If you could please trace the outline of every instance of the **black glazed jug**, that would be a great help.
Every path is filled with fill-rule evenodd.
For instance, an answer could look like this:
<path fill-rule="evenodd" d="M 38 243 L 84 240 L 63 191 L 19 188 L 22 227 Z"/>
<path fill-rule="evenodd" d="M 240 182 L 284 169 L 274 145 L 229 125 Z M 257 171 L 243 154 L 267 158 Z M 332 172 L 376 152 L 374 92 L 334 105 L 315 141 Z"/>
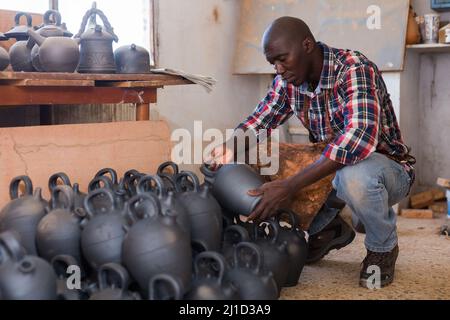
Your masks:
<path fill-rule="evenodd" d="M 177 199 L 172 191 L 168 192 L 166 190 L 163 182 L 161 178 L 158 176 L 147 175 L 140 178 L 138 186 L 138 194 L 144 194 L 148 192 L 154 192 L 157 196 L 160 202 L 162 214 L 171 216 L 175 217 L 177 222 L 182 229 L 186 232 L 189 238 L 191 237 L 191 233 L 190 218 L 184 205 Z M 152 182 L 156 184 L 153 188 Z"/>
<path fill-rule="evenodd" d="M 69 255 L 75 258 L 80 264 L 81 260 L 81 245 L 80 247 L 81 231 L 80 224 L 84 216 L 79 212 L 74 211 L 74 194 L 73 190 L 70 186 L 60 185 L 52 189 L 51 210 L 39 223 L 37 228 L 36 241 L 39 255 L 50 262 L 56 255 Z M 60 195 L 64 195 L 65 201 L 60 201 L 63 197 Z"/>
<path fill-rule="evenodd" d="M 298 225 L 297 219 L 295 213 L 290 210 L 283 209 L 279 211 L 275 219 L 280 226 L 278 237 L 278 243 L 286 242 L 289 261 L 286 281 L 284 286 L 289 287 L 295 286 L 297 285 L 304 266 L 306 261 L 308 250 L 308 246 L 304 232 L 297 227 Z M 288 219 L 288 226 L 281 226 L 282 222 L 282 218 L 285 214 Z"/>
<path fill-rule="evenodd" d="M 167 273 L 179 278 L 182 284 L 183 288 L 189 288 L 191 278 L 192 264 L 190 241 L 189 237 L 180 227 L 174 217 L 162 214 L 158 198 L 154 195 L 150 193 L 136 195 L 129 202 L 129 218 L 132 222 L 123 242 L 123 262 L 143 291 L 148 289 L 149 281 L 153 276 L 163 273 Z M 136 209 L 139 205 L 139 214 Z"/>
<path fill-rule="evenodd" d="M 290 264 L 286 241 L 281 242 L 279 238 L 281 228 L 278 223 L 272 220 L 267 221 L 259 225 L 254 223 L 254 233 L 253 235 L 255 243 L 259 246 L 264 255 L 264 267 L 272 272 L 279 291 L 284 287 L 287 279 L 289 264 Z M 267 226 L 268 232 L 265 232 Z"/>
<path fill-rule="evenodd" d="M 230 283 L 226 281 L 225 276 L 226 271 L 227 271 L 225 259 L 221 254 L 209 251 L 211 252 L 202 252 L 195 258 L 194 267 L 194 278 L 190 292 L 185 297 L 186 300 L 240 300 L 238 289 Z"/>
<path fill-rule="evenodd" d="M 264 184 L 264 179 L 254 170 L 249 166 L 245 164 L 227 164 L 214 171 L 210 170 L 205 164 L 200 169 L 205 177 L 205 181 L 212 185 L 212 192 L 214 196 L 223 208 L 233 215 L 240 215 L 247 216 L 251 214 L 261 199 L 261 197 L 252 197 L 246 193 L 250 190 L 257 189 Z"/>
<path fill-rule="evenodd" d="M 26 255 L 15 235 L 11 232 L 5 232 L 0 234 L 0 298 L 6 300 L 55 300 L 57 297 L 57 291 L 56 276 L 50 264 L 44 260 L 36 256 Z"/>
<path fill-rule="evenodd" d="M 219 251 L 221 246 L 222 219 L 220 206 L 215 199 L 210 193 L 209 186 L 205 186 L 201 187 L 197 176 L 191 172 L 182 172 L 177 175 L 176 185 L 178 192 L 177 197 L 182 203 L 187 210 L 190 218 L 191 232 L 191 237 L 192 241 L 206 249 L 208 251 Z M 181 187 L 182 181 L 189 178 L 195 189 L 188 191 L 182 192 Z"/>
<path fill-rule="evenodd" d="M 86 218 L 82 221 L 81 226 L 82 230 L 81 235 L 81 246 L 83 255 L 91 267 L 96 271 L 101 266 L 107 263 L 122 263 L 122 245 L 125 237 L 126 217 L 128 210 L 127 204 L 121 209 L 116 207 L 113 194 L 111 190 L 105 188 L 98 189 L 89 194 L 85 200 Z M 93 206 L 92 200 L 100 194 L 109 201 L 109 206 L 100 209 Z"/>
<path fill-rule="evenodd" d="M 279 295 L 277 286 L 271 272 L 264 271 L 264 257 L 260 248 L 256 244 L 245 242 L 241 242 L 236 247 L 234 254 L 233 268 L 232 266 L 227 273 L 227 278 L 234 286 L 238 288 L 240 296 L 244 300 L 277 300 Z"/>
<path fill-rule="evenodd" d="M 40 188 L 36 188 L 33 194 L 33 187 L 31 179 L 27 176 L 20 176 L 13 179 L 10 184 L 10 195 L 11 201 L 4 207 L 0 213 L 0 232 L 7 231 L 14 231 L 19 235 L 21 244 L 23 245 L 27 253 L 33 255 L 37 255 L 36 242 L 36 230 L 38 225 L 41 220 L 48 212 L 48 204 L 42 197 Z M 25 187 L 24 194 L 19 196 L 19 187 L 22 181 Z"/>
<path fill-rule="evenodd" d="M 149 300 L 183 300 L 183 296 L 184 290 L 179 280 L 178 280 L 173 276 L 169 274 L 159 274 L 152 277 L 149 284 Z"/>

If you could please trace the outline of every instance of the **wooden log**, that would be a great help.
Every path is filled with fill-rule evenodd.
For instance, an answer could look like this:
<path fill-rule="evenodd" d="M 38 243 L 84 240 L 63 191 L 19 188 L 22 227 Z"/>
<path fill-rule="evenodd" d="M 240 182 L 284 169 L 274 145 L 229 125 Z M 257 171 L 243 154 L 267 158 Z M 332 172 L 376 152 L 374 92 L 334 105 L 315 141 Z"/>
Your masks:
<path fill-rule="evenodd" d="M 434 195 L 433 191 L 429 190 L 424 192 L 411 196 L 410 201 L 411 208 L 416 209 L 421 209 L 426 208 L 434 203 Z"/>
<path fill-rule="evenodd" d="M 433 216 L 433 211 L 428 209 L 403 209 L 401 212 L 401 216 L 405 218 L 422 219 L 433 219 L 434 215 Z"/>

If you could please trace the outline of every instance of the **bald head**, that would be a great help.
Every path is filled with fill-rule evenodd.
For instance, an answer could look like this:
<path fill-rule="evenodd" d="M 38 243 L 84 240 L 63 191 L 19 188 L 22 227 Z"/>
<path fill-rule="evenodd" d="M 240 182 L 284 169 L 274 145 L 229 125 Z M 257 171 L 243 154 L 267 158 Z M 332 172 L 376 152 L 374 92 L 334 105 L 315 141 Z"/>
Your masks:
<path fill-rule="evenodd" d="M 279 40 L 290 42 L 301 42 L 308 38 L 315 42 L 314 37 L 307 24 L 302 20 L 297 18 L 285 16 L 277 19 L 268 27 L 264 33 L 262 42 L 264 50 L 272 43 Z"/>
<path fill-rule="evenodd" d="M 299 86 L 306 81 L 315 83 L 320 76 L 323 62 L 323 55 L 319 46 L 316 42 L 307 24 L 303 21 L 297 18 L 291 17 L 283 17 L 274 21 L 267 29 L 264 34 L 262 42 L 265 56 L 267 61 L 274 66 L 276 73 L 289 83 Z"/>

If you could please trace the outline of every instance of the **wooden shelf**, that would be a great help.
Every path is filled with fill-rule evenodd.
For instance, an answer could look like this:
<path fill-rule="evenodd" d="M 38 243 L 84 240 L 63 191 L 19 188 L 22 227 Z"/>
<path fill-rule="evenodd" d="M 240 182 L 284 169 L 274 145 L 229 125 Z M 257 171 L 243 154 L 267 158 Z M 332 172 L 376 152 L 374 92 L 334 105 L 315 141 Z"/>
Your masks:
<path fill-rule="evenodd" d="M 409 50 L 419 53 L 450 53 L 450 44 L 417 44 L 415 45 L 408 45 L 405 47 Z"/>

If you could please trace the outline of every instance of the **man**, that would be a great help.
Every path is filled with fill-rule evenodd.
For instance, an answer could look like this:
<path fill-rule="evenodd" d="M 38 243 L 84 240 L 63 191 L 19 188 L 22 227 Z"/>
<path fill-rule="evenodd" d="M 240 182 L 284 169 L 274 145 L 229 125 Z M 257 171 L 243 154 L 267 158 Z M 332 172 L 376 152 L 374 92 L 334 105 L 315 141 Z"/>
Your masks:
<path fill-rule="evenodd" d="M 383 79 L 376 65 L 359 52 L 332 48 L 320 42 L 316 42 L 308 26 L 301 19 L 284 17 L 273 22 L 265 32 L 263 38 L 264 53 L 268 62 L 274 66 L 277 74 L 268 93 L 255 110 L 238 128 L 257 132 L 262 129 L 271 130 L 282 124 L 293 115 L 297 116 L 309 131 L 312 142 L 328 142 L 320 159 L 302 171 L 287 179 L 267 183 L 258 190 L 248 191 L 251 196 L 262 196 L 262 200 L 250 216 L 249 220 L 264 220 L 291 201 L 295 193 L 331 174 L 336 174 L 333 184 L 337 197 L 345 202 L 364 226 L 366 233 L 365 244 L 367 251 L 360 273 L 360 286 L 372 287 L 373 266 L 379 266 L 381 273 L 381 288 L 393 282 L 395 266 L 399 250 L 396 229 L 396 216 L 391 206 L 407 196 L 414 179 L 414 158 L 409 155 L 409 149 L 403 142 L 392 104 Z M 331 250 L 341 248 L 352 242 L 356 233 L 337 215 L 339 210 L 321 210 L 310 227 L 309 262 L 318 261 Z M 212 154 L 216 164 L 230 162 L 233 158 L 233 152 L 224 146 L 215 149 Z"/>

